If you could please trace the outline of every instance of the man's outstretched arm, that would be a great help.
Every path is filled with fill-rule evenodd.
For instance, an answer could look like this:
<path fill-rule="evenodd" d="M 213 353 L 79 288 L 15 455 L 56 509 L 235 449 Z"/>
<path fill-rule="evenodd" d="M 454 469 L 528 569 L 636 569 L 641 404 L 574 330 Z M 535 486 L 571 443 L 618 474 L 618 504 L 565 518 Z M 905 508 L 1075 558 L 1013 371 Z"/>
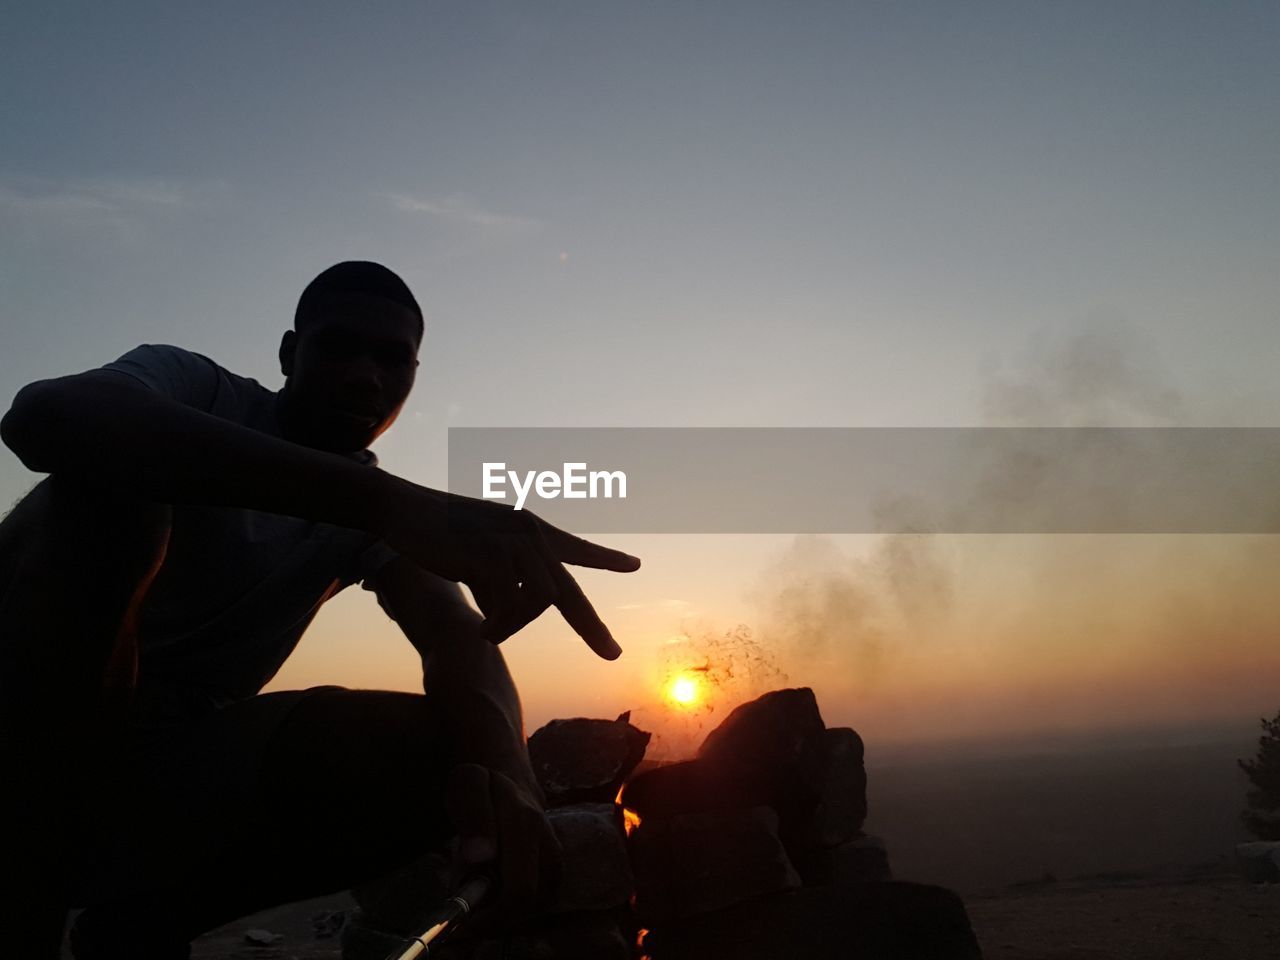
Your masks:
<path fill-rule="evenodd" d="M 640 566 L 634 557 L 576 538 L 524 512 L 432 490 L 337 455 L 286 441 L 221 419 L 168 398 L 115 371 L 96 371 L 36 383 L 21 390 L 0 426 L 4 442 L 34 471 L 67 474 L 110 490 L 160 502 L 236 506 L 302 517 L 370 531 L 423 568 L 472 587 L 486 615 L 482 630 L 489 642 L 502 642 L 552 604 L 599 655 L 612 659 L 621 652 L 563 564 L 568 563 L 626 572 Z"/>
<path fill-rule="evenodd" d="M 162 502 L 245 507 L 375 531 L 387 524 L 386 507 L 398 478 L 368 469 L 346 457 L 294 444 L 195 409 L 147 387 L 125 374 L 110 370 L 95 371 L 36 382 L 21 389 L 0 425 L 3 440 L 32 471 L 76 476 L 114 492 Z"/>
<path fill-rule="evenodd" d="M 542 798 L 529 762 L 518 694 L 500 650 L 481 637 L 482 617 L 466 603 L 458 587 L 401 558 L 386 565 L 375 577 L 375 589 L 382 608 L 394 619 L 422 657 L 424 692 L 441 720 L 455 765 L 449 777 L 448 804 L 460 836 L 460 868 L 495 871 L 501 881 L 502 900 L 509 906 L 527 905 L 550 892 L 559 864 L 559 849 L 539 805 Z"/>

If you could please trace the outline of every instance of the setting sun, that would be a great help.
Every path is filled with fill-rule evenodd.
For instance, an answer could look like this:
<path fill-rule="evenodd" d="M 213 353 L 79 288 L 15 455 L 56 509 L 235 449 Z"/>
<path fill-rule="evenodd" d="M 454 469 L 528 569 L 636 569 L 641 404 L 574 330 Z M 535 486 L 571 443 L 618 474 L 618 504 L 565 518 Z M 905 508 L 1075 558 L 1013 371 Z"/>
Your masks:
<path fill-rule="evenodd" d="M 672 700 L 683 705 L 691 705 L 699 699 L 699 684 L 695 679 L 687 675 L 680 675 L 673 680 L 669 688 L 669 695 Z"/>

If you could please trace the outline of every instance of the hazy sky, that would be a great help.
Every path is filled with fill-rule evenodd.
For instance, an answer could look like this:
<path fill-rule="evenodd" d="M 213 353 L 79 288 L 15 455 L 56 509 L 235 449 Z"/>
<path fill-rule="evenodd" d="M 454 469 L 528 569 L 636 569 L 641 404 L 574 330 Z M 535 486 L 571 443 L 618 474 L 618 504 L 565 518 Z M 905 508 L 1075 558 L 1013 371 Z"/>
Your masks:
<path fill-rule="evenodd" d="M 400 424 L 378 446 L 387 469 L 442 485 L 447 426 L 687 425 L 1260 424 L 1280 423 L 1280 108 L 1280 7 L 1271 2 L 736 3 L 6 4 L 0 15 L 0 168 L 1 400 L 32 379 L 98 366 L 140 342 L 177 342 L 276 387 L 275 346 L 304 283 L 337 259 L 381 259 L 410 281 L 429 318 L 420 383 Z M 616 664 L 598 663 L 548 616 L 507 647 L 534 722 L 571 711 L 610 715 L 649 699 L 678 631 L 751 623 L 792 681 L 817 683 L 827 715 L 891 738 L 998 728 L 1051 700 L 1044 724 L 1070 726 L 1274 712 L 1280 697 L 1268 540 L 1173 539 L 901 542 L 637 536 L 613 541 L 647 560 L 640 575 L 583 577 L 629 654 Z M 351 595 L 323 617 L 277 682 L 415 685 L 415 662 L 365 596 Z M 34 479 L 6 451 L 0 458 L 0 498 L 15 500 Z"/>

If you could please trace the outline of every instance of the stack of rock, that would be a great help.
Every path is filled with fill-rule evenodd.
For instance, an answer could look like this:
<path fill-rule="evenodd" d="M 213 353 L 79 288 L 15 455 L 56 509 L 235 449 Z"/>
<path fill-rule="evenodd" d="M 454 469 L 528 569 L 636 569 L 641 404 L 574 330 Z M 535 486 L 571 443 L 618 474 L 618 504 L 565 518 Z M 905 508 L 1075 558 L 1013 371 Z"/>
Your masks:
<path fill-rule="evenodd" d="M 947 890 L 917 884 L 892 882 L 884 843 L 862 831 L 867 811 L 863 743 L 852 728 L 825 728 L 811 689 L 776 690 L 737 708 L 705 740 L 694 759 L 653 768 L 632 778 L 620 800 L 640 818 L 629 839 L 636 882 L 639 921 L 649 932 L 642 945 L 652 960 L 723 956 L 741 959 L 797 956 L 809 958 L 918 957 L 941 958 L 980 956 L 961 901 Z"/>
<path fill-rule="evenodd" d="M 656 960 L 785 958 L 976 958 L 980 955 L 960 899 L 942 888 L 891 881 L 884 844 L 861 831 L 867 811 L 862 739 L 850 728 L 826 729 L 811 689 L 776 690 L 736 709 L 707 737 L 693 760 L 657 765 L 635 775 L 650 737 L 630 724 L 627 713 L 614 721 L 586 719 L 554 720 L 529 740 L 530 757 L 547 801 L 547 813 L 564 851 L 564 877 L 555 907 L 517 930 L 488 940 L 476 930 L 445 943 L 432 955 L 459 960 L 631 960 L 643 956 Z M 416 887 L 419 903 L 423 886 L 398 879 L 391 888 Z"/>
<path fill-rule="evenodd" d="M 705 740 L 694 759 L 650 769 L 628 784 L 621 802 L 641 817 L 631 845 L 640 883 L 639 897 L 644 919 L 658 922 L 702 912 L 755 895 L 820 883 L 888 880 L 889 868 L 883 845 L 861 832 L 866 815 L 866 782 L 862 739 L 850 728 L 826 729 L 810 689 L 776 690 L 736 709 Z"/>

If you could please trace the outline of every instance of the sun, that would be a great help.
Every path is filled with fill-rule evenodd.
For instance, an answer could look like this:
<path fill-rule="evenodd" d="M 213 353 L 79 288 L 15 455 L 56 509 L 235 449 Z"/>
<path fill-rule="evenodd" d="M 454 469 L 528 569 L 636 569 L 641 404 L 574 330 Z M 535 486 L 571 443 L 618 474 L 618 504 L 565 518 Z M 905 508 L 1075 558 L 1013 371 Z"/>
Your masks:
<path fill-rule="evenodd" d="M 686 674 L 680 674 L 673 679 L 668 689 L 668 695 L 670 699 L 681 705 L 688 706 L 697 702 L 700 693 L 698 680 Z"/>

